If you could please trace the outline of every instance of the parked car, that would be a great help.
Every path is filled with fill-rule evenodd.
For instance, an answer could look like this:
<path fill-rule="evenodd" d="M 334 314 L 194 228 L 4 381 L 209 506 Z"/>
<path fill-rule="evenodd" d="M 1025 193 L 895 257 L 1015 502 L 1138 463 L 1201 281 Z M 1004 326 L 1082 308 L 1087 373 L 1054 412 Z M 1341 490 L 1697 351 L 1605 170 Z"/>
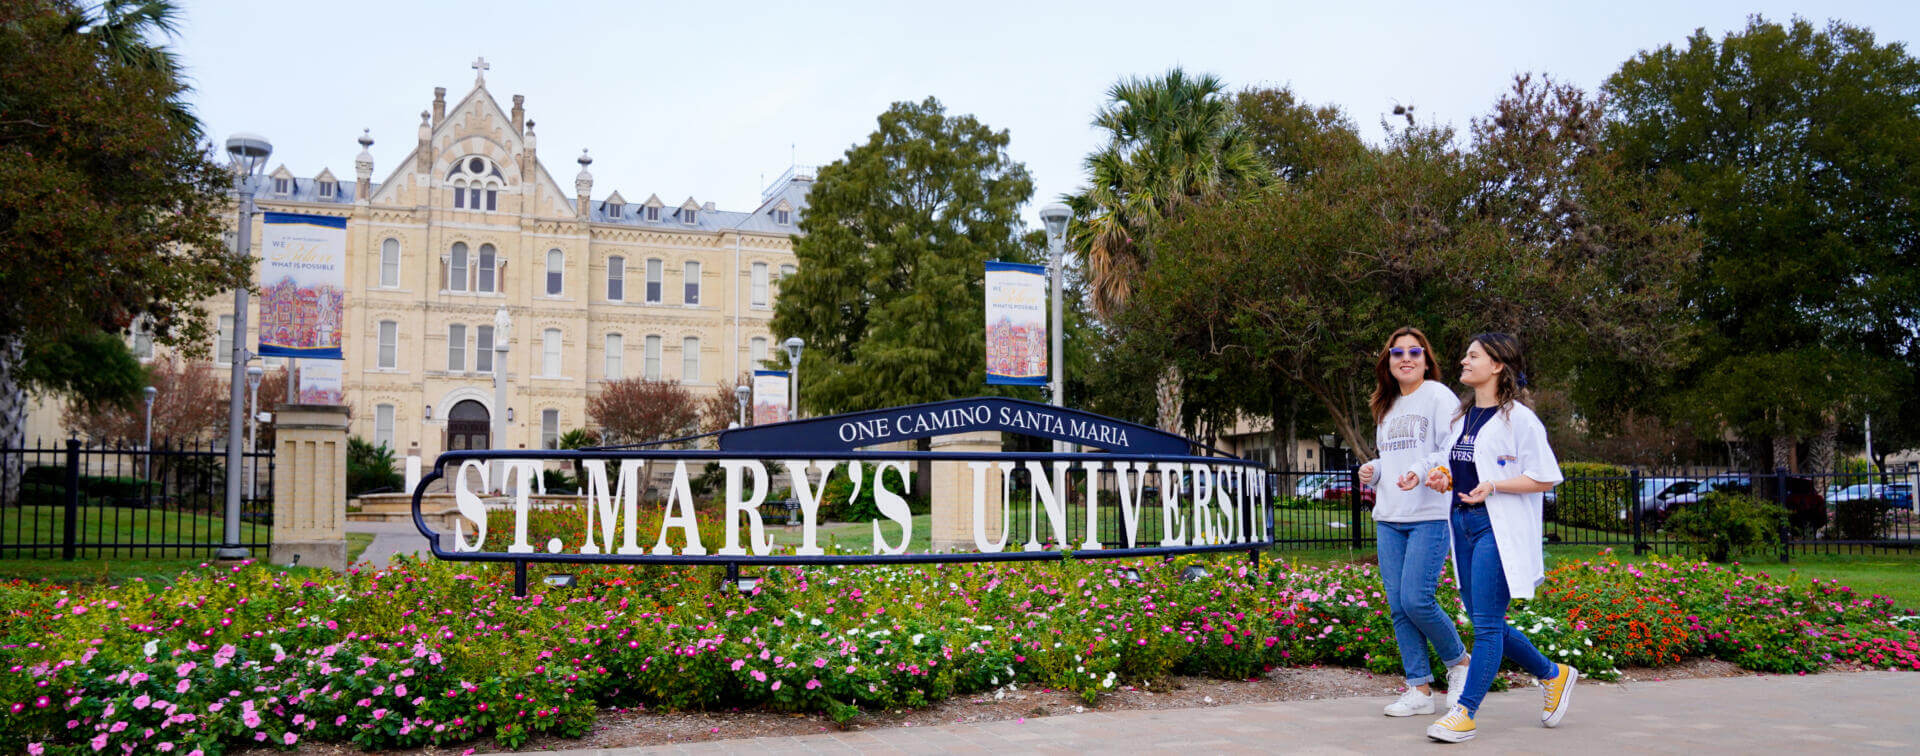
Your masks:
<path fill-rule="evenodd" d="M 1321 489 L 1317 497 L 1325 501 L 1349 501 L 1352 495 L 1350 478 L 1345 474 L 1337 474 L 1330 482 Z M 1374 489 L 1363 482 L 1360 486 L 1359 499 L 1364 506 L 1372 507 L 1376 499 Z"/>
<path fill-rule="evenodd" d="M 1295 496 L 1306 498 L 1317 497 L 1325 487 L 1334 481 L 1337 476 L 1332 473 L 1313 473 L 1300 476 L 1295 487 Z"/>
<path fill-rule="evenodd" d="M 1703 485 L 1702 481 L 1686 478 L 1646 478 L 1641 481 L 1641 489 L 1637 494 L 1640 512 L 1663 511 L 1674 501 L 1695 493 Z"/>
<path fill-rule="evenodd" d="M 1887 507 L 1895 509 L 1913 509 L 1913 493 L 1911 484 L 1903 483 L 1882 484 L 1878 483 L 1859 483 L 1838 488 L 1829 494 L 1828 500 L 1835 502 L 1874 500 L 1882 501 Z"/>
<path fill-rule="evenodd" d="M 1785 480 L 1783 505 L 1788 510 L 1789 522 L 1794 528 L 1803 532 L 1810 532 L 1824 526 L 1828 520 L 1827 501 L 1812 478 L 1790 476 Z M 1670 496 L 1663 507 L 1644 511 L 1649 521 L 1657 527 L 1678 508 L 1697 503 L 1701 497 L 1711 493 L 1734 493 L 1771 498 L 1772 490 L 1755 490 L 1755 480 L 1746 475 L 1729 474 L 1716 476 L 1703 480 L 1691 491 Z M 1762 485 L 1770 486 L 1773 482 L 1771 478 L 1761 480 Z"/>

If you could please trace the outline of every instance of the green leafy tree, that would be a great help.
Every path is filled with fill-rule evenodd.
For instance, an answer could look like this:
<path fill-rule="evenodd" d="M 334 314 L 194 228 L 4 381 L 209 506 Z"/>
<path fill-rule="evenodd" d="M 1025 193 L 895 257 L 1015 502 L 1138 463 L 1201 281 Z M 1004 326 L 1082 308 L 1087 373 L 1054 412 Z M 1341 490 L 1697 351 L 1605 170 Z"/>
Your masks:
<path fill-rule="evenodd" d="M 1193 210 L 1155 235 L 1156 263 L 1141 276 L 1136 298 L 1117 324 L 1144 356 L 1170 362 L 1187 380 L 1186 394 L 1211 412 L 1274 412 L 1274 375 L 1313 398 L 1351 448 L 1366 457 L 1374 452 L 1365 401 L 1373 386 L 1372 365 L 1384 332 L 1407 323 L 1426 329 L 1445 360 L 1455 357 L 1469 335 L 1487 329 L 1517 332 L 1545 357 L 1559 340 L 1577 340 L 1582 351 L 1656 358 L 1678 340 L 1681 324 L 1670 317 L 1674 275 L 1694 256 L 1693 239 L 1656 186 L 1620 169 L 1598 144 L 1599 105 L 1572 87 L 1523 76 L 1472 134 L 1472 149 L 1462 149 L 1450 128 L 1413 126 L 1389 133 L 1385 147 L 1353 153 L 1338 138 L 1322 141 L 1337 151 L 1301 180 Z M 1573 376 L 1578 365 L 1560 365 L 1552 374 Z M 1186 416 L 1205 419 L 1196 406 Z"/>
<path fill-rule="evenodd" d="M 1672 174 L 1671 189 L 1704 239 L 1702 261 L 1685 285 L 1685 302 L 1706 328 L 1698 357 L 1683 368 L 1674 406 L 1695 411 L 1702 431 L 1717 435 L 1725 428 L 1761 444 L 1753 462 L 1792 465 L 1798 440 L 1823 435 L 1830 450 L 1835 425 L 1871 412 L 1881 419 L 1912 415 L 1911 389 L 1920 359 L 1920 334 L 1914 327 L 1920 306 L 1920 267 L 1913 230 L 1920 222 L 1920 63 L 1899 43 L 1879 43 L 1869 30 L 1834 21 L 1820 29 L 1802 18 L 1783 25 L 1756 16 L 1742 29 L 1716 40 L 1701 29 L 1684 42 L 1636 54 L 1604 86 L 1615 107 L 1607 139 L 1630 166 L 1649 175 Z"/>
<path fill-rule="evenodd" d="M 107 2 L 86 10 L 67 0 L 9 1 L 0 30 L 0 210 L 0 324 L 0 444 L 18 444 L 23 427 L 26 389 L 36 389 L 123 403 L 136 397 L 141 382 L 125 372 L 126 360 L 109 360 L 79 371 L 66 356 L 101 345 L 93 333 L 123 333 L 139 317 L 162 344 L 202 344 L 209 325 L 198 302 L 243 282 L 247 265 L 226 253 L 220 240 L 227 174 L 212 158 L 182 100 L 186 88 L 166 49 L 151 40 L 170 31 L 176 12 L 171 2 Z M 110 364 L 123 367 L 117 378 L 102 381 L 101 374 Z"/>
<path fill-rule="evenodd" d="M 1033 192 L 1027 169 L 1007 156 L 1008 135 L 965 115 L 950 115 L 935 98 L 916 103 L 898 102 L 881 115 L 872 136 L 820 171 L 794 243 L 799 272 L 783 281 L 771 329 L 782 338 L 800 336 L 807 342 L 800 383 L 802 406 L 811 413 L 833 413 L 975 395 L 984 391 L 984 263 L 989 260 L 1030 261 L 1034 255 L 1017 213 Z"/>
<path fill-rule="evenodd" d="M 1237 93 L 1232 99 L 1232 114 L 1247 143 L 1279 180 L 1295 184 L 1327 169 L 1357 158 L 1367 149 L 1354 122 L 1335 105 L 1312 105 L 1301 100 L 1288 87 L 1275 88 L 1251 88 Z"/>

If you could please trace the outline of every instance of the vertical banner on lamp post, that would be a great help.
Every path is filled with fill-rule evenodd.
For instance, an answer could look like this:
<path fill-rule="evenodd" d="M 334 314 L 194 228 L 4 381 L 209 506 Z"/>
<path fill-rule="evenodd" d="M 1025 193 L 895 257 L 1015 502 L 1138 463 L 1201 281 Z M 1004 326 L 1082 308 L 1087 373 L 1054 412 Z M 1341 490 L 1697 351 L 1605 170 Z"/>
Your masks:
<path fill-rule="evenodd" d="M 340 360 L 345 294 L 345 218 L 341 218 L 265 212 L 259 265 L 258 353 L 267 356 Z"/>
<path fill-rule="evenodd" d="M 1045 266 L 990 261 L 985 263 L 985 290 L 986 384 L 1043 386 L 1049 383 L 1047 306 L 1048 280 Z"/>
<path fill-rule="evenodd" d="M 785 371 L 755 370 L 752 381 L 752 419 L 755 426 L 789 420 L 789 402 L 790 380 L 789 374 Z"/>
<path fill-rule="evenodd" d="M 343 405 L 342 378 L 342 360 L 310 360 L 301 363 L 298 372 L 298 384 L 295 403 L 318 405 Z"/>

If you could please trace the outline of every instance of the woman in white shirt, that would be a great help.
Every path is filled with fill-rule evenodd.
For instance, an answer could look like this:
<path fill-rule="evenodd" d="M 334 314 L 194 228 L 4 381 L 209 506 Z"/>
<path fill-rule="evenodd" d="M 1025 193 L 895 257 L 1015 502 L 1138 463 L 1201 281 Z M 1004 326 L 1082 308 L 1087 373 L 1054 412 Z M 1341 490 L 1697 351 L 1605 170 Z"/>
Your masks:
<path fill-rule="evenodd" d="M 1384 707 L 1386 716 L 1401 717 L 1435 713 L 1431 684 L 1434 679 L 1428 652 L 1429 643 L 1448 668 L 1448 704 L 1456 698 L 1466 679 L 1469 657 L 1453 622 L 1436 600 L 1436 589 L 1448 552 L 1449 496 L 1417 486 L 1407 489 L 1381 485 L 1388 479 L 1417 481 L 1429 456 L 1439 451 L 1458 399 L 1442 382 L 1438 357 L 1418 328 L 1404 327 L 1392 333 L 1374 366 L 1376 385 L 1370 403 L 1380 458 L 1360 466 L 1360 477 L 1377 490 L 1373 511 L 1380 570 L 1408 687 L 1398 700 Z"/>
<path fill-rule="evenodd" d="M 1503 659 L 1511 659 L 1540 680 L 1546 696 L 1540 720 L 1545 727 L 1557 727 L 1567 710 L 1578 670 L 1546 659 L 1520 631 L 1506 624 L 1505 617 L 1511 598 L 1531 598 L 1544 578 L 1542 496 L 1563 478 L 1541 422 L 1529 406 L 1524 358 L 1518 339 L 1502 332 L 1476 335 L 1461 362 L 1461 383 L 1473 390 L 1453 414 L 1446 451 L 1429 458 L 1428 487 L 1436 491 L 1453 491 L 1450 519 L 1456 572 L 1474 632 L 1472 659 L 1463 689 L 1448 714 L 1428 727 L 1429 738 L 1457 743 L 1475 737 L 1474 717 Z"/>

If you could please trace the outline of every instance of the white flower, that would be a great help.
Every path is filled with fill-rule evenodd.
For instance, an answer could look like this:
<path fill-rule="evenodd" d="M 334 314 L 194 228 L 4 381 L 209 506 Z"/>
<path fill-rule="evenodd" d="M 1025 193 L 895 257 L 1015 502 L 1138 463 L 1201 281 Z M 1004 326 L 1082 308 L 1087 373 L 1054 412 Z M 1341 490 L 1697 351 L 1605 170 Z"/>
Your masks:
<path fill-rule="evenodd" d="M 159 644 L 157 640 L 149 640 L 142 648 L 145 656 L 154 656 L 157 652 Z"/>

